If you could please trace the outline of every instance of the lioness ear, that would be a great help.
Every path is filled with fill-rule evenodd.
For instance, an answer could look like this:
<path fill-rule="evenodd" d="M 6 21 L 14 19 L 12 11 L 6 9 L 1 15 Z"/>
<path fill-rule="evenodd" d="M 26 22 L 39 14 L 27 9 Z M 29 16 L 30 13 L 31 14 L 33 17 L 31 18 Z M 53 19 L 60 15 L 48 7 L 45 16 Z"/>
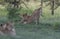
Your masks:
<path fill-rule="evenodd" d="M 26 12 L 24 15 L 23 13 L 23 17 L 28 15 L 27 14 Z"/>
<path fill-rule="evenodd" d="M 4 24 L 0 24 L 1 28 L 3 25 Z"/>

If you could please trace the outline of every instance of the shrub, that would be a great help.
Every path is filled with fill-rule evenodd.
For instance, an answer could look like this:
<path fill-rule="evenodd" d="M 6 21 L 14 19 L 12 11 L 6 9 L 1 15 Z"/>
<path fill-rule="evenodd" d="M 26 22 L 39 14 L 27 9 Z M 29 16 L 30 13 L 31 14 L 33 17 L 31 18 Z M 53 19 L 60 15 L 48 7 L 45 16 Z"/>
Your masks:
<path fill-rule="evenodd" d="M 54 30 L 60 30 L 60 22 L 58 22 L 54 23 L 54 27 L 53 25 Z"/>
<path fill-rule="evenodd" d="M 21 9 L 15 8 L 9 8 L 7 9 L 8 11 L 8 19 L 11 20 L 15 20 L 19 19 L 19 15 L 17 15 L 21 13 L 17 12 Z"/>

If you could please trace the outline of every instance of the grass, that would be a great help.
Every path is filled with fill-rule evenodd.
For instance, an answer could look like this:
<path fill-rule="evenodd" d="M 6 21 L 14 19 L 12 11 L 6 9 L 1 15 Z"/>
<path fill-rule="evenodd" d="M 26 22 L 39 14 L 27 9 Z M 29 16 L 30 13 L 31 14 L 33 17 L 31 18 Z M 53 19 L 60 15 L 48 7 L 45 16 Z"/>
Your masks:
<path fill-rule="evenodd" d="M 52 16 L 49 8 L 49 6 L 46 7 L 45 8 L 43 8 L 43 17 L 41 16 L 41 18 L 40 18 L 40 24 L 39 25 L 35 25 L 33 22 L 32 24 L 20 24 L 17 22 L 15 23 L 16 32 L 18 37 L 19 36 L 20 38 L 13 38 L 8 36 L 0 36 L 0 39 L 60 39 L 60 32 L 58 31 L 57 33 L 56 30 L 54 30 L 58 26 L 59 28 L 60 24 L 59 23 L 60 23 L 60 7 L 59 8 L 55 10 L 55 14 Z M 0 23 L 3 23 L 6 22 L 8 19 L 7 19 L 7 13 L 9 12 L 6 9 L 0 9 Z M 32 12 L 36 7 L 39 7 L 39 6 L 36 6 L 36 7 L 34 5 L 32 5 L 33 3 L 32 3 L 31 6 L 29 6 L 30 8 L 29 9 L 23 8 L 19 11 L 22 15 L 23 13 L 28 13 L 30 15 L 32 14 Z M 28 4 L 29 5 L 29 4 Z"/>
<path fill-rule="evenodd" d="M 16 30 L 17 34 L 20 38 L 14 38 L 15 39 L 59 39 L 60 37 L 59 33 L 60 35 L 60 32 L 56 32 L 54 31 L 50 28 L 43 26 L 45 25 L 40 25 L 36 26 L 38 25 L 34 25 L 26 24 L 27 25 L 20 24 L 16 24 L 15 28 L 16 26 Z M 12 37 L 6 36 L 3 37 L 5 38 L 1 37 L 0 38 L 3 39 L 13 39 Z"/>
<path fill-rule="evenodd" d="M 20 36 L 17 38 L 13 37 L 15 38 L 7 36 L 0 36 L 0 39 L 60 39 L 60 32 L 58 32 L 54 31 L 52 25 L 48 25 L 53 23 L 53 21 L 50 23 L 51 20 L 48 20 L 49 22 L 48 23 L 46 22 L 47 20 L 42 21 L 44 22 L 41 21 L 41 24 L 37 25 L 33 24 L 22 24 L 16 23 L 15 25 L 17 36 Z M 4 21 L 2 22 L 6 21 L 8 19 L 2 17 L 0 20 L 0 22 Z M 4 18 L 5 20 L 3 21 L 3 20 Z M 54 23 L 55 23 L 55 22 L 54 21 Z"/>

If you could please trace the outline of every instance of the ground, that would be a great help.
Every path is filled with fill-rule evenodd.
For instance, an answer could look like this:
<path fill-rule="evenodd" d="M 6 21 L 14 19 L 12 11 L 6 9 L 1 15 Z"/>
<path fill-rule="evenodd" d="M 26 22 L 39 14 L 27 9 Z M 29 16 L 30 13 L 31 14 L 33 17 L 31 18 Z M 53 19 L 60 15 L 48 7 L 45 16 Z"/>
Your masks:
<path fill-rule="evenodd" d="M 47 27 L 41 25 L 29 25 L 31 24 L 27 25 L 29 24 L 23 25 L 21 24 L 16 26 L 15 25 L 16 29 L 17 36 L 20 36 L 16 38 L 14 36 L 14 39 L 56 39 L 60 39 L 60 32 L 57 32 L 50 28 L 47 28 L 50 27 L 46 25 Z M 13 39 L 12 37 L 6 36 L 1 36 L 0 39 Z M 34 28 L 34 26 L 35 26 L 35 27 Z"/>

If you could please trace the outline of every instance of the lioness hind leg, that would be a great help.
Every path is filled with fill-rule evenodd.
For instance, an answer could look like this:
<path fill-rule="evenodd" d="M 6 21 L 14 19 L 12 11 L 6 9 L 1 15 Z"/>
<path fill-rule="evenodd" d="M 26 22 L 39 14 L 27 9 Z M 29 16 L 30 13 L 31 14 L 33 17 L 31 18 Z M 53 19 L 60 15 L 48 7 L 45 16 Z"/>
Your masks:
<path fill-rule="evenodd" d="M 35 22 L 37 24 L 39 24 L 39 19 L 36 19 Z"/>

